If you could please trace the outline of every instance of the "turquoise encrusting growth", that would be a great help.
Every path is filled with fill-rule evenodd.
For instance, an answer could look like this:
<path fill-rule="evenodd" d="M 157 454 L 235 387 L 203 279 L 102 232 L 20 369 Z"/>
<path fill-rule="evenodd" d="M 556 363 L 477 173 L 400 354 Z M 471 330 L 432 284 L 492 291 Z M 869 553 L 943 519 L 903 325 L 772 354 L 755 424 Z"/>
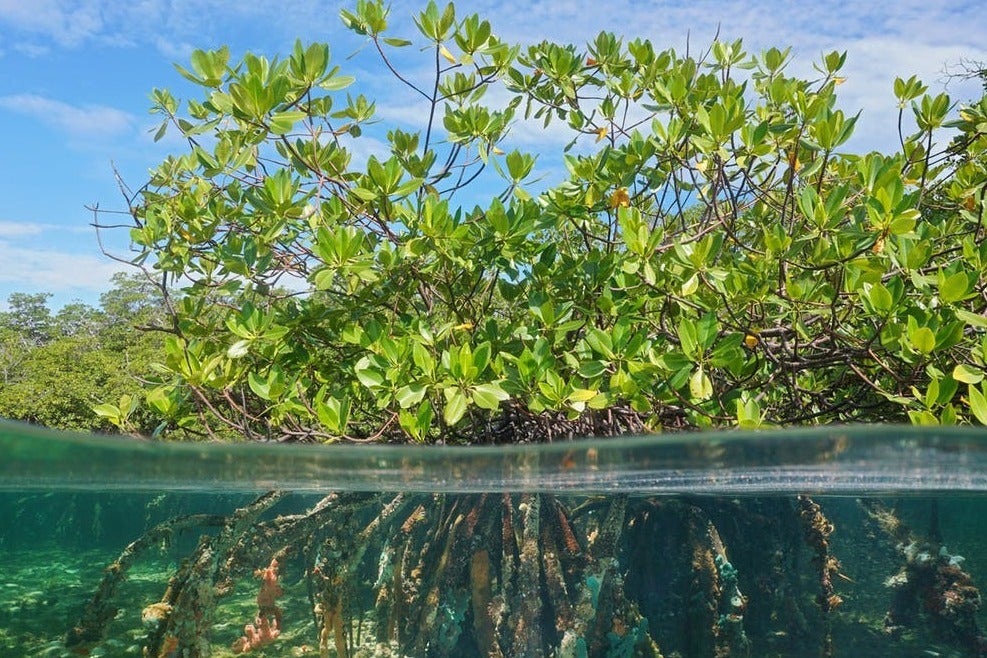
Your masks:
<path fill-rule="evenodd" d="M 721 586 L 720 614 L 718 620 L 718 633 L 724 640 L 724 645 L 728 648 L 727 655 L 748 655 L 750 646 L 743 627 L 743 614 L 746 608 L 747 600 L 740 590 L 738 582 L 738 572 L 723 554 L 717 554 L 714 559 Z"/>
<path fill-rule="evenodd" d="M 409 475 L 406 489 L 395 491 L 342 489 L 328 492 L 216 488 L 204 480 L 179 480 L 166 489 L 59 487 L 49 478 L 39 486 L 0 480 L 0 544 L 6 563 L 0 582 L 0 656 L 198 658 L 243 655 L 333 658 L 541 656 L 545 658 L 799 658 L 871 656 L 976 658 L 987 656 L 980 588 L 987 577 L 986 493 L 856 491 L 853 497 L 822 491 L 690 491 L 661 493 L 512 487 L 485 491 L 434 491 Z M 640 478 L 642 459 L 618 463 L 600 445 L 592 467 Z M 489 452 L 479 463 L 461 457 L 454 467 L 481 479 L 498 462 Z M 524 454 L 529 481 L 555 456 L 549 448 Z M 155 466 L 158 471 L 189 469 L 186 459 Z M 696 472 L 696 465 L 678 461 L 676 470 Z M 710 479 L 731 466 L 721 458 Z M 378 452 L 366 467 L 385 463 Z"/>

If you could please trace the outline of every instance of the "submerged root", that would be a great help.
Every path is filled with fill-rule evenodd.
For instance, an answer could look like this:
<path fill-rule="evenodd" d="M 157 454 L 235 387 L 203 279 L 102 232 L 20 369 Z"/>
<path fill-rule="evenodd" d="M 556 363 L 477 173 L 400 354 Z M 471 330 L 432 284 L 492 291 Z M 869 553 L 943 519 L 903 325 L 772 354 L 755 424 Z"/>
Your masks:
<path fill-rule="evenodd" d="M 86 646 L 99 641 L 102 637 L 106 626 L 118 614 L 113 599 L 119 585 L 126 577 L 131 566 L 149 549 L 171 540 L 176 534 L 193 528 L 212 527 L 222 527 L 227 521 L 226 517 L 220 515 L 203 514 L 179 517 L 159 524 L 127 546 L 118 558 L 105 569 L 103 578 L 93 597 L 86 607 L 80 619 L 66 634 L 65 643 L 67 647 Z M 148 623 L 164 621 L 173 609 L 169 602 L 160 602 L 147 607 L 142 616 Z"/>
<path fill-rule="evenodd" d="M 818 575 L 819 591 L 816 597 L 816 602 L 823 614 L 825 627 L 822 643 L 821 655 L 826 658 L 833 655 L 831 620 L 829 613 L 842 604 L 842 599 L 835 591 L 833 584 L 833 576 L 839 575 L 840 563 L 830 552 L 829 537 L 834 530 L 834 526 L 826 517 L 819 506 L 807 496 L 799 495 L 797 501 L 799 516 L 805 541 L 813 552 L 812 563 Z"/>
<path fill-rule="evenodd" d="M 337 658 L 348 658 L 342 603 L 341 597 L 335 597 L 335 600 L 324 602 L 317 607 L 316 611 L 320 616 L 322 624 L 319 642 L 320 658 L 329 658 L 329 641 L 331 637 Z"/>
<path fill-rule="evenodd" d="M 218 601 L 255 569 L 276 562 L 303 576 L 316 635 L 309 641 L 322 658 L 394 656 L 503 658 L 507 656 L 740 658 L 785 648 L 804 652 L 806 639 L 821 639 L 823 656 L 833 651 L 828 628 L 841 600 L 834 586 L 840 567 L 831 550 L 832 525 L 817 503 L 804 496 L 791 500 L 597 497 L 572 508 L 563 497 L 541 493 L 444 495 L 350 493 L 328 495 L 309 511 L 272 517 L 265 514 L 281 497 L 271 493 L 226 517 L 184 517 L 155 528 L 129 546 L 108 571 L 70 638 L 85 649 L 97 640 L 116 611 L 115 592 L 131 563 L 170 532 L 198 525 L 217 525 L 221 531 L 203 538 L 172 576 L 163 598 L 145 605 L 145 657 L 205 658 L 210 653 L 210 633 Z M 916 536 L 890 511 L 871 506 L 870 515 L 894 540 L 903 567 L 889 582 L 895 591 L 887 628 L 928 624 L 941 636 L 982 655 L 983 638 L 976 622 L 980 594 L 959 563 L 939 542 Z M 258 622 L 243 637 L 243 648 L 294 641 L 301 625 L 293 623 L 300 607 L 287 584 L 281 605 L 258 598 Z M 216 640 L 228 648 L 234 637 Z"/>
<path fill-rule="evenodd" d="M 626 558 L 627 568 L 625 579 L 628 597 L 638 605 L 642 616 L 647 619 L 651 637 L 657 638 L 664 650 L 682 655 L 709 658 L 745 657 L 751 652 L 744 626 L 747 599 L 741 591 L 737 570 L 728 559 L 726 548 L 714 523 L 701 507 L 672 499 L 642 501 L 631 515 L 628 532 L 630 551 Z"/>
<path fill-rule="evenodd" d="M 236 550 L 243 537 L 257 522 L 258 518 L 284 496 L 284 492 L 272 491 L 260 497 L 250 504 L 237 510 L 229 517 L 217 537 L 203 536 L 193 556 L 186 560 L 170 583 L 161 602 L 173 610 L 147 637 L 144 647 L 144 656 L 168 656 L 173 653 L 168 647 L 174 646 L 184 658 L 207 658 L 210 654 L 210 635 L 215 603 L 215 589 L 220 567 L 226 560 L 227 555 Z"/>
<path fill-rule="evenodd" d="M 981 595 L 972 578 L 961 566 L 964 559 L 960 556 L 950 554 L 942 543 L 935 520 L 935 508 L 929 538 L 916 534 L 901 521 L 895 511 L 875 502 L 862 503 L 868 515 L 895 543 L 895 548 L 902 562 L 898 571 L 887 579 L 885 584 L 893 591 L 892 601 L 884 622 L 886 631 L 894 636 L 905 628 L 918 626 L 924 622 L 939 638 L 956 643 L 979 657 L 987 656 L 987 639 L 977 621 L 981 605 Z"/>
<path fill-rule="evenodd" d="M 540 620 L 542 600 L 540 596 L 532 596 L 528 590 L 529 584 L 540 582 L 540 573 L 542 562 L 540 538 L 541 498 L 540 494 L 524 494 L 518 508 L 521 520 L 521 541 L 520 539 L 517 579 L 513 591 L 508 597 L 515 612 L 514 638 L 512 655 L 538 657 L 543 655 Z"/>
<path fill-rule="evenodd" d="M 474 630 L 478 646 L 483 650 L 486 649 L 486 655 L 490 658 L 503 658 L 496 636 L 494 624 L 491 617 L 492 593 L 490 556 L 486 549 L 481 548 L 472 555 L 470 566 L 470 588 Z"/>
<path fill-rule="evenodd" d="M 818 573 L 820 591 L 816 600 L 821 610 L 825 613 L 832 611 L 842 603 L 842 598 L 836 594 L 832 578 L 839 575 L 840 563 L 830 552 L 829 537 L 834 530 L 834 526 L 822 512 L 820 506 L 804 495 L 799 495 L 797 499 L 800 519 L 806 543 L 813 551 L 813 563 Z"/>

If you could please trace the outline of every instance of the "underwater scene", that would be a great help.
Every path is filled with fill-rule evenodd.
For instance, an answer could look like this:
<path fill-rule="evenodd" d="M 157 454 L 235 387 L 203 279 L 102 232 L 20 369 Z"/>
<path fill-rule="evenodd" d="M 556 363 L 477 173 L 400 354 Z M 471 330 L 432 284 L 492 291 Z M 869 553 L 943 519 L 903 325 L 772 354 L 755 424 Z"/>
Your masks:
<path fill-rule="evenodd" d="M 497 447 L 331 446 L 177 444 L 55 433 L 15 424 L 0 424 L 0 656 L 195 658 L 239 655 L 317 657 L 724 657 L 987 656 L 987 624 L 980 591 L 987 581 L 987 434 L 975 430 L 864 426 L 753 433 L 682 434 Z"/>

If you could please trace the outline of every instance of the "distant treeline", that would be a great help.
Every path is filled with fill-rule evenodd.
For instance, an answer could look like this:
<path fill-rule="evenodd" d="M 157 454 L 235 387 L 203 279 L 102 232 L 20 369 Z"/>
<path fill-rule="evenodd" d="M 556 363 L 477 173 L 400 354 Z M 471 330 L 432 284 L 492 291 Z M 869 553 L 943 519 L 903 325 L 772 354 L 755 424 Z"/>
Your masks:
<path fill-rule="evenodd" d="M 0 418 L 23 421 L 58 429 L 109 432 L 117 431 L 113 425 L 92 410 L 99 403 L 129 394 L 138 395 L 142 387 L 137 377 L 147 377 L 150 363 L 161 350 L 162 333 L 145 330 L 163 316 L 161 299 L 154 286 L 141 275 L 118 274 L 114 277 L 111 289 L 100 296 L 98 307 L 75 301 L 54 312 L 48 305 L 50 293 L 13 293 L 7 300 L 8 311 L 0 313 Z M 141 430 L 153 431 L 153 422 L 138 415 L 131 418 Z"/>

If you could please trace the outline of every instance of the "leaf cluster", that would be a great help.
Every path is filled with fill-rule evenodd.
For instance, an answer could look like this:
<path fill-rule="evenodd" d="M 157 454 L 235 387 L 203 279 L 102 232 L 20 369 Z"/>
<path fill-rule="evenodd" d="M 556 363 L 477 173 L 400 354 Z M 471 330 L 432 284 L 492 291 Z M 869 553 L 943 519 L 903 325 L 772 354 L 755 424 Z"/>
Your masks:
<path fill-rule="evenodd" d="M 201 87 L 205 97 L 181 104 L 165 91 L 155 90 L 156 111 L 188 141 L 187 151 L 160 164 L 133 206 L 135 263 L 184 283 L 158 373 L 163 382 L 147 392 L 147 402 L 177 434 L 311 440 L 502 441 L 584 432 L 861 421 L 987 422 L 984 205 L 987 98 L 961 106 L 913 78 L 895 82 L 902 146 L 898 152 L 858 154 L 845 150 L 859 115 L 837 107 L 846 52 L 823 55 L 813 80 L 788 75 L 789 51 L 772 48 L 751 56 L 740 41 L 717 41 L 697 56 L 603 33 L 583 48 L 546 42 L 523 49 L 501 42 L 484 19 L 431 3 L 414 19 L 433 77 L 421 83 L 397 69 L 392 54 L 413 42 L 388 35 L 388 9 L 378 2 L 361 0 L 342 22 L 367 40 L 398 85 L 423 104 L 418 131 L 397 124 L 385 133 L 388 152 L 357 158 L 364 129 L 374 130 L 375 102 L 341 93 L 352 80 L 330 66 L 328 45 L 298 45 L 284 61 L 249 54 L 232 64 L 227 51 L 196 52 L 184 76 Z M 536 155 L 512 147 L 511 129 L 524 120 L 564 134 L 565 181 L 535 190 Z M 493 193 L 485 175 L 502 181 Z"/>

